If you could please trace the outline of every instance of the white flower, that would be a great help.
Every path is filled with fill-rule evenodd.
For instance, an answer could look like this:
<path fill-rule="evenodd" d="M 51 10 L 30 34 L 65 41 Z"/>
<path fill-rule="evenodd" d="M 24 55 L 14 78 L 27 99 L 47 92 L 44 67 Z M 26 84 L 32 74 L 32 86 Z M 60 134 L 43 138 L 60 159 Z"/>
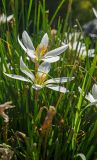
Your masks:
<path fill-rule="evenodd" d="M 0 24 L 4 23 L 9 22 L 13 19 L 13 14 L 8 16 L 8 17 L 3 13 L 4 14 L 0 15 Z"/>
<path fill-rule="evenodd" d="M 85 44 L 86 43 L 83 43 L 79 41 L 80 42 L 75 41 L 75 42 L 72 43 L 74 44 L 69 43 L 69 49 L 72 50 L 77 51 L 75 52 L 79 53 L 79 56 L 87 57 L 86 56 L 90 57 L 94 57 L 95 56 L 94 51 L 95 53 L 95 49 L 90 49 L 87 51 Z"/>
<path fill-rule="evenodd" d="M 92 88 L 92 95 L 89 91 L 88 94 L 85 95 L 85 99 L 89 101 L 91 103 L 92 103 L 96 102 L 97 104 L 97 85 L 95 83 Z M 82 92 L 82 90 L 79 86 L 78 88 L 79 90 L 82 94 L 84 97 L 84 92 Z"/>
<path fill-rule="evenodd" d="M 97 12 L 94 7 L 93 9 L 92 7 L 93 12 L 97 19 Z"/>
<path fill-rule="evenodd" d="M 38 62 L 42 61 L 52 63 L 58 61 L 60 59 L 59 55 L 65 51 L 68 47 L 68 45 L 65 45 L 50 51 L 47 51 L 48 44 L 49 40 L 48 35 L 49 34 L 45 33 L 40 43 L 36 49 L 36 51 L 33 44 L 27 32 L 25 30 L 22 35 L 22 40 L 21 42 L 18 36 L 18 41 L 19 43 L 26 53 L 28 57 L 29 57 L 34 61 L 38 61 Z"/>
<path fill-rule="evenodd" d="M 74 79 L 74 77 L 64 77 L 56 78 L 48 79 L 47 81 L 47 77 L 50 70 L 51 65 L 47 62 L 43 62 L 43 63 L 39 65 L 37 73 L 34 75 L 29 69 L 23 61 L 22 56 L 20 59 L 20 68 L 21 72 L 25 74 L 27 77 L 28 78 L 23 77 L 23 76 L 11 74 L 3 73 L 7 76 L 11 78 L 23 81 L 28 82 L 32 84 L 32 88 L 34 88 L 36 90 L 43 89 L 41 88 L 46 87 L 56 91 L 58 91 L 64 93 L 69 91 L 64 87 L 59 85 L 55 85 L 60 83 L 61 84 L 62 84 L 66 82 L 70 81 Z"/>
<path fill-rule="evenodd" d="M 75 33 L 70 33 L 66 35 L 66 39 L 68 42 L 69 49 L 77 52 L 80 58 L 81 57 L 86 57 L 86 56 L 90 57 L 94 57 L 95 56 L 94 51 L 95 53 L 95 49 L 89 49 L 88 52 L 85 44 L 86 43 L 81 42 L 82 38 L 83 40 L 83 35 L 79 32 L 73 32 Z M 62 43 L 61 40 L 58 40 L 60 41 L 62 45 L 65 45 L 65 39 Z"/>
<path fill-rule="evenodd" d="M 66 41 L 70 42 L 73 41 L 78 41 L 79 37 L 81 41 L 83 38 L 83 34 L 82 36 L 81 32 L 74 32 L 70 33 L 69 31 L 69 33 L 65 32 Z M 65 40 L 64 41 L 65 43 Z"/>

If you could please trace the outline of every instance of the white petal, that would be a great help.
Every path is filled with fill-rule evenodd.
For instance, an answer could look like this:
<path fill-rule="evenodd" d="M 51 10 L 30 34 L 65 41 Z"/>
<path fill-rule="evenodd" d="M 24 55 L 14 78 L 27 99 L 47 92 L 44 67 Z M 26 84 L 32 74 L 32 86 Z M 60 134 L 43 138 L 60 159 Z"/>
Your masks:
<path fill-rule="evenodd" d="M 53 50 L 46 53 L 44 57 L 46 58 L 52 56 L 52 57 L 55 56 L 59 55 L 65 51 L 68 47 L 68 45 L 63 45 L 65 46 L 62 46 Z"/>
<path fill-rule="evenodd" d="M 34 50 L 27 49 L 26 52 L 29 58 L 30 57 L 32 59 L 36 59 L 36 56 Z"/>
<path fill-rule="evenodd" d="M 64 93 L 69 92 L 69 90 L 68 90 L 64 87 L 52 84 L 48 84 L 47 86 L 46 84 L 46 87 L 56 91 Z"/>
<path fill-rule="evenodd" d="M 79 155 L 82 160 L 86 160 L 86 158 L 84 154 L 82 153 L 78 153 L 76 156 L 77 158 Z M 79 159 L 80 158 L 78 158 L 78 159 Z"/>
<path fill-rule="evenodd" d="M 97 38 L 97 34 L 93 33 L 89 33 L 89 36 L 92 38 Z"/>
<path fill-rule="evenodd" d="M 32 50 L 36 51 L 35 50 L 34 46 L 27 32 L 25 30 L 22 35 L 22 39 L 23 43 L 25 46 L 27 48 L 31 50 Z"/>
<path fill-rule="evenodd" d="M 32 87 L 32 88 L 36 90 L 40 90 L 42 87 L 42 86 L 37 84 L 33 84 Z"/>
<path fill-rule="evenodd" d="M 33 81 L 35 79 L 34 75 L 29 69 L 23 61 L 22 56 L 20 59 L 20 70 L 25 74 Z"/>
<path fill-rule="evenodd" d="M 31 58 L 31 59 L 35 59 L 36 58 L 34 50 L 31 50 L 25 47 L 22 42 L 19 38 L 19 35 L 18 37 L 18 41 L 20 45 L 24 50 L 27 54 L 27 56 Z"/>
<path fill-rule="evenodd" d="M 18 41 L 20 45 L 23 49 L 26 53 L 26 48 L 25 47 L 19 38 L 19 35 L 18 37 Z"/>
<path fill-rule="evenodd" d="M 45 84 L 56 83 L 62 83 L 60 84 L 67 82 L 68 82 L 74 79 L 74 77 L 59 77 L 61 78 L 56 78 L 50 79 L 46 81 L 45 80 Z"/>
<path fill-rule="evenodd" d="M 10 14 L 7 18 L 7 22 L 11 21 L 12 18 L 13 20 L 13 13 L 11 16 Z"/>
<path fill-rule="evenodd" d="M 6 23 L 7 19 L 6 15 L 3 13 L 0 17 L 0 23 Z"/>
<path fill-rule="evenodd" d="M 72 44 L 70 43 L 69 45 L 71 50 L 75 50 L 80 53 L 81 56 L 85 50 L 86 52 L 86 47 L 84 43 L 76 41 Z"/>
<path fill-rule="evenodd" d="M 92 88 L 92 92 L 94 99 L 97 99 L 97 85 L 95 83 Z"/>
<path fill-rule="evenodd" d="M 96 55 L 94 54 L 95 50 L 94 49 L 90 49 L 89 51 L 88 49 L 88 57 L 94 57 Z"/>
<path fill-rule="evenodd" d="M 19 75 L 11 74 L 4 73 L 5 75 L 11 78 L 23 81 L 28 82 L 32 82 L 30 80 L 26 78 Z"/>
<path fill-rule="evenodd" d="M 95 100 L 89 91 L 88 93 L 85 97 L 85 99 L 92 103 L 93 102 L 95 102 Z M 83 97 L 84 95 L 84 93 L 80 87 L 78 87 L 79 92 L 82 93 Z"/>
<path fill-rule="evenodd" d="M 96 16 L 97 19 L 97 10 L 96 12 L 95 8 L 92 8 L 93 11 L 95 16 Z"/>
<path fill-rule="evenodd" d="M 93 102 L 95 102 L 95 100 L 93 96 L 92 96 L 90 92 L 85 96 L 86 99 L 92 103 Z"/>
<path fill-rule="evenodd" d="M 48 74 L 49 70 L 50 72 L 51 65 L 47 62 L 43 62 L 40 66 L 39 64 L 38 72 L 40 75 L 44 73 L 47 74 Z"/>
<path fill-rule="evenodd" d="M 51 63 L 56 62 L 61 58 L 58 56 L 54 56 L 56 57 L 51 57 L 43 58 L 42 60 L 45 62 Z"/>
<path fill-rule="evenodd" d="M 49 34 L 45 33 L 41 41 L 40 46 L 47 48 L 49 39 L 48 36 L 48 35 Z"/>

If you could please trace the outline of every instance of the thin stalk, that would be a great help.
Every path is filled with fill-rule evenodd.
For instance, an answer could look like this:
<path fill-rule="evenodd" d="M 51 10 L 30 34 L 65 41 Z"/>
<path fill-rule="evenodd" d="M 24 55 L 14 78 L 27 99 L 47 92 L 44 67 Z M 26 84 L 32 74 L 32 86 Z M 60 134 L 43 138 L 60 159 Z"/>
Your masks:
<path fill-rule="evenodd" d="M 38 4 L 37 0 L 35 2 L 35 3 L 34 16 L 34 32 L 36 32 L 36 28 L 37 20 L 37 2 Z"/>
<path fill-rule="evenodd" d="M 63 95 L 63 93 L 61 93 L 59 97 L 55 107 L 57 111 L 57 109 L 62 99 Z"/>
<path fill-rule="evenodd" d="M 40 19 L 40 1 L 39 3 L 38 9 L 37 22 L 37 35 L 39 31 Z"/>
<path fill-rule="evenodd" d="M 65 21 L 63 29 L 63 34 L 64 32 L 65 33 L 67 28 L 69 16 L 70 12 L 71 12 L 72 0 L 69 0 L 68 8 L 67 13 L 65 20 Z M 62 39 L 66 38 L 64 37 L 64 33 L 62 38 Z"/>
<path fill-rule="evenodd" d="M 35 109 L 34 107 L 35 115 L 36 118 L 38 111 L 38 105 L 39 95 L 39 91 L 35 90 Z M 39 64 L 36 60 L 35 65 L 35 75 L 36 75 L 38 71 Z"/>
<path fill-rule="evenodd" d="M 28 24 L 31 12 L 33 1 L 34 0 L 30 0 L 28 9 L 27 20 L 27 27 L 28 25 Z"/>
<path fill-rule="evenodd" d="M 77 106 L 77 109 L 75 117 L 74 128 L 74 134 L 72 140 L 72 149 L 75 149 L 76 145 L 76 140 L 78 132 L 80 127 L 81 119 L 81 106 L 83 97 L 81 92 Z M 82 90 L 84 90 L 85 85 L 87 76 L 87 72 L 86 74 L 83 82 Z"/>
<path fill-rule="evenodd" d="M 56 10 L 49 23 L 51 26 L 57 14 L 65 1 L 66 0 L 62 0 L 58 6 Z"/>

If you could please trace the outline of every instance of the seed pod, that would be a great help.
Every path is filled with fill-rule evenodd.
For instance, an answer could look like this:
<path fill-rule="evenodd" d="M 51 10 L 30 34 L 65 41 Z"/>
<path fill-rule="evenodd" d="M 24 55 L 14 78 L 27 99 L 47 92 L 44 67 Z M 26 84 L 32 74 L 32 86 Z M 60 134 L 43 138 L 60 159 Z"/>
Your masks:
<path fill-rule="evenodd" d="M 56 111 L 54 107 L 52 106 L 51 105 L 48 111 L 43 124 L 41 129 L 43 133 L 49 129 L 51 127 L 53 118 L 56 113 Z"/>

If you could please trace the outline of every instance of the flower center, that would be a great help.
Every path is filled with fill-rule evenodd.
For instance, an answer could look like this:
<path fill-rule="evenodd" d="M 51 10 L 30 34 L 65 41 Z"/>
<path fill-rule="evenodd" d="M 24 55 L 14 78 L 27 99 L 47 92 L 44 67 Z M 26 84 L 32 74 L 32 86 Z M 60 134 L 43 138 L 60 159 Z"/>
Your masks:
<path fill-rule="evenodd" d="M 43 85 L 43 84 L 47 78 L 47 74 L 43 73 L 39 74 L 38 72 L 36 75 L 35 82 L 36 84 Z"/>
<path fill-rule="evenodd" d="M 38 45 L 36 49 L 36 52 L 35 52 L 38 59 L 39 59 L 44 55 L 47 50 L 47 47 L 44 47 L 44 45 Z"/>

